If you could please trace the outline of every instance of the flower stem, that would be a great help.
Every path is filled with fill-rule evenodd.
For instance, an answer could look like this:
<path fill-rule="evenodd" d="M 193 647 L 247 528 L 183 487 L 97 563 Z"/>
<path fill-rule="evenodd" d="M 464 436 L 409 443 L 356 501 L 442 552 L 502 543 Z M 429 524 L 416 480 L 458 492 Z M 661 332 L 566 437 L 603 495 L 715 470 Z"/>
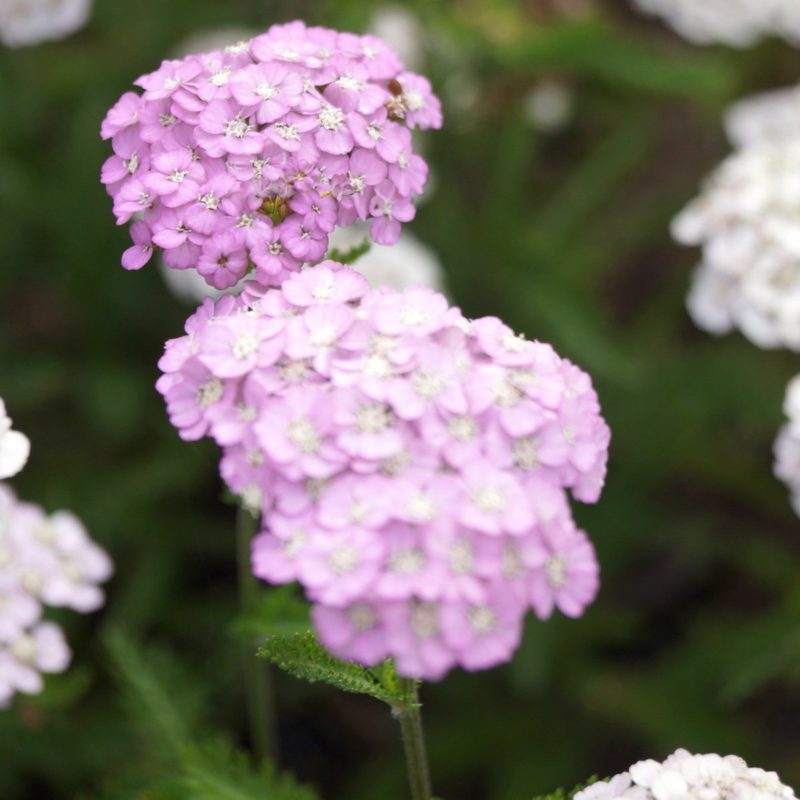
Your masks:
<path fill-rule="evenodd" d="M 242 654 L 248 717 L 251 745 L 258 762 L 262 763 L 275 758 L 276 739 L 273 694 L 268 665 L 255 656 L 256 642 L 249 638 L 245 642 Z M 237 512 L 237 553 L 240 606 L 242 613 L 247 614 L 252 611 L 258 597 L 258 583 L 251 570 L 251 541 L 257 530 L 257 519 L 247 510 L 240 507 Z"/>
<path fill-rule="evenodd" d="M 406 693 L 411 701 L 408 705 L 398 708 L 397 715 L 401 728 L 404 744 L 412 800 L 432 800 L 431 784 L 416 680 L 402 678 L 399 682 L 406 688 Z"/>

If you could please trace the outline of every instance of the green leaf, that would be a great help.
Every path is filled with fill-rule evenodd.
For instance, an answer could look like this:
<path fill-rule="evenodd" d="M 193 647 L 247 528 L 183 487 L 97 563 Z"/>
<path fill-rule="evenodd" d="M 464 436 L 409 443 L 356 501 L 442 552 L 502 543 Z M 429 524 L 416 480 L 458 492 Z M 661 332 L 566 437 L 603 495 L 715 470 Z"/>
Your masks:
<path fill-rule="evenodd" d="M 394 707 L 407 707 L 413 702 L 401 681 L 396 680 L 393 667 L 381 666 L 373 670 L 337 659 L 325 650 L 311 631 L 303 633 L 271 636 L 259 650 L 259 655 L 295 677 L 312 683 L 323 682 L 349 693 L 364 694 L 382 700 Z"/>
<path fill-rule="evenodd" d="M 312 790 L 297 783 L 291 776 L 278 774 L 268 765 L 256 771 L 245 755 L 224 743 L 219 742 L 200 746 L 192 746 L 185 749 L 183 756 L 184 777 L 177 782 L 184 790 L 184 794 L 169 795 L 194 800 L 294 800 L 316 800 L 316 795 Z"/>
<path fill-rule="evenodd" d="M 371 249 L 371 240 L 365 238 L 361 243 L 346 250 L 341 250 L 337 248 L 332 248 L 327 254 L 326 259 L 333 260 L 343 264 L 351 265 Z"/>

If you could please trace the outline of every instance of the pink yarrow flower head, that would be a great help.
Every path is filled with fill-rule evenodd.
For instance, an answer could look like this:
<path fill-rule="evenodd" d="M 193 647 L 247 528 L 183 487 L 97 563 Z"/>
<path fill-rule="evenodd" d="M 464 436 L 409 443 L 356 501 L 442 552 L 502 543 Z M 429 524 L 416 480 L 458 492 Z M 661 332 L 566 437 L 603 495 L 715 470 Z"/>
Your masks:
<path fill-rule="evenodd" d="M 36 505 L 20 502 L 8 487 L 0 482 L 0 707 L 7 705 L 16 693 L 35 694 L 43 689 L 43 674 L 61 672 L 67 668 L 72 654 L 58 625 L 42 620 L 45 606 L 66 607 L 82 613 L 94 611 L 104 603 L 104 595 L 99 586 L 111 576 L 112 565 L 108 555 L 90 539 L 81 522 L 69 512 L 57 512 L 50 517 Z"/>
<path fill-rule="evenodd" d="M 321 641 L 337 656 L 370 665 L 391 656 L 402 675 L 437 680 L 455 666 L 478 671 L 509 660 L 519 643 L 523 620 L 529 609 L 544 620 L 556 610 L 578 618 L 599 590 L 598 565 L 590 539 L 573 522 L 567 494 L 586 503 L 597 501 L 604 477 L 610 435 L 589 377 L 546 344 L 524 339 L 495 317 L 470 322 L 440 294 L 423 287 L 371 290 L 360 273 L 328 260 L 288 276 L 279 289 L 246 282 L 241 295 L 206 302 L 188 322 L 185 336 L 167 343 L 158 384 L 174 425 L 185 439 L 211 435 L 223 449 L 221 471 L 230 488 L 261 516 L 263 528 L 253 544 L 253 572 L 270 583 L 300 582 L 314 607 L 313 618 Z"/>
<path fill-rule="evenodd" d="M 163 249 L 166 265 L 176 269 L 194 268 L 217 289 L 229 288 L 250 270 L 264 285 L 277 285 L 286 272 L 320 260 L 328 249 L 328 237 L 335 228 L 348 226 L 359 220 L 369 224 L 374 240 L 389 245 L 399 238 L 401 224 L 414 218 L 413 199 L 422 193 L 427 179 L 427 164 L 413 152 L 411 130 L 442 127 L 441 105 L 426 78 L 407 72 L 390 47 L 374 37 L 348 34 L 297 23 L 274 26 L 254 40 L 220 51 L 163 62 L 159 69 L 135 81 L 142 93 L 127 92 L 107 114 L 100 135 L 111 142 L 114 152 L 104 164 L 101 178 L 113 200 L 118 225 L 131 221 L 132 245 L 122 258 L 127 270 L 144 267 L 157 247 Z"/>

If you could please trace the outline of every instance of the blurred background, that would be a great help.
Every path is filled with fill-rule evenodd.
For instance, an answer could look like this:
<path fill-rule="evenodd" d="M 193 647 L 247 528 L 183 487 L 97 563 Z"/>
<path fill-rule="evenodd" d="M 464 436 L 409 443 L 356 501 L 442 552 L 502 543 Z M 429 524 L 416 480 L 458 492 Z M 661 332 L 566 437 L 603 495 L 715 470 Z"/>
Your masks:
<path fill-rule="evenodd" d="M 451 297 L 470 317 L 496 313 L 528 336 L 546 340 L 593 375 L 613 437 L 609 481 L 599 506 L 576 509 L 599 552 L 604 581 L 600 598 L 580 621 L 531 622 L 513 664 L 482 674 L 453 673 L 444 683 L 424 687 L 426 727 L 437 793 L 448 800 L 518 800 L 616 772 L 642 757 L 662 758 L 679 746 L 702 751 L 735 752 L 800 784 L 800 525 L 772 471 L 771 443 L 781 423 L 784 387 L 799 365 L 789 353 L 759 351 L 737 334 L 719 340 L 693 329 L 683 304 L 696 254 L 670 243 L 668 222 L 728 150 L 720 121 L 727 103 L 751 92 L 793 84 L 800 76 L 800 52 L 777 40 L 743 51 L 689 46 L 656 20 L 639 16 L 621 0 L 423 0 L 386 6 L 364 0 L 138 0 L 134 4 L 98 0 L 87 27 L 62 42 L 0 51 L 0 392 L 16 424 L 34 443 L 30 464 L 13 486 L 24 499 L 75 511 L 118 565 L 102 613 L 63 620 L 76 657 L 67 674 L 48 678 L 46 691 L 0 714 L 0 797 L 17 799 L 168 797 L 147 788 L 170 772 L 170 755 L 158 742 L 163 730 L 226 736 L 240 748 L 248 748 L 239 648 L 232 624 L 237 607 L 233 508 L 224 503 L 214 444 L 180 442 L 153 387 L 164 340 L 179 335 L 190 307 L 169 293 L 155 264 L 129 275 L 118 264 L 129 233 L 116 225 L 98 173 L 110 149 L 97 133 L 105 112 L 140 74 L 151 71 L 193 34 L 229 29 L 259 32 L 289 18 L 361 32 L 394 14 L 411 26 L 408 41 L 444 103 L 446 126 L 423 141 L 434 179 L 410 230 L 442 260 Z M 281 765 L 330 800 L 400 799 L 407 793 L 398 728 L 381 703 L 275 675 Z M 136 676 L 164 707 L 125 701 Z"/>

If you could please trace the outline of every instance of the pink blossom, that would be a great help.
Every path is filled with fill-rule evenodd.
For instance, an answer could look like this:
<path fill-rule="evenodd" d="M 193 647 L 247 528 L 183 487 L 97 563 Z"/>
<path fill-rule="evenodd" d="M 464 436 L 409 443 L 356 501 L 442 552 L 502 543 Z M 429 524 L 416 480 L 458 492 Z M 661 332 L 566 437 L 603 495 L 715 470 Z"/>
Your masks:
<path fill-rule="evenodd" d="M 300 582 L 314 606 L 313 617 L 322 641 L 338 656 L 371 665 L 390 655 L 403 675 L 437 680 L 455 666 L 480 670 L 508 660 L 518 644 L 527 609 L 545 619 L 556 607 L 568 616 L 579 616 L 598 591 L 598 567 L 591 544 L 573 523 L 566 491 L 585 501 L 596 501 L 605 474 L 609 434 L 589 377 L 545 344 L 520 338 L 496 318 L 468 321 L 439 294 L 424 288 L 370 290 L 359 273 L 330 261 L 289 275 L 279 290 L 248 282 L 239 296 L 205 304 L 188 322 L 186 336 L 168 343 L 157 388 L 165 397 L 172 422 L 185 439 L 211 434 L 224 450 L 220 471 L 229 488 L 262 518 L 262 531 L 253 543 L 253 572 L 271 583 Z"/>
<path fill-rule="evenodd" d="M 168 61 L 135 82 L 144 94 L 126 93 L 105 117 L 100 133 L 112 142 L 114 153 L 104 164 L 101 179 L 113 199 L 118 225 L 142 213 L 169 268 L 198 269 L 210 285 L 225 289 L 237 281 L 245 265 L 255 264 L 257 281 L 277 286 L 286 273 L 323 259 L 333 229 L 372 217 L 375 242 L 395 242 L 401 225 L 414 217 L 412 199 L 424 191 L 428 166 L 412 149 L 411 128 L 441 126 L 438 104 L 426 80 L 406 72 L 393 50 L 378 39 L 307 26 L 300 21 L 274 27 L 240 48 Z M 140 226 L 133 247 L 126 251 L 125 266 L 130 269 L 143 266 L 145 253 Z M 221 264 L 219 236 L 243 229 L 245 236 L 226 240 Z"/>

